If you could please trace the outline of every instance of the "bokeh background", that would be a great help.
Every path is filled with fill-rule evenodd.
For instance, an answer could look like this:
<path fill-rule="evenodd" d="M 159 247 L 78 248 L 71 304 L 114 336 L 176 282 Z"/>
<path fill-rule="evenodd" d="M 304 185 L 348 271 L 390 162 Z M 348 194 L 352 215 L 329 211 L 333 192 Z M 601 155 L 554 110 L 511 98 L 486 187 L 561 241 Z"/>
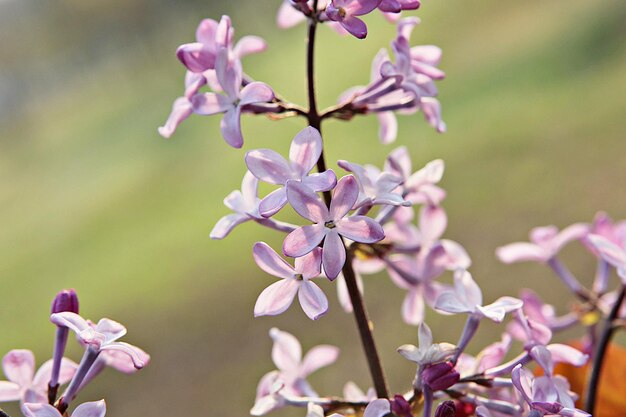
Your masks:
<path fill-rule="evenodd" d="M 271 45 L 266 53 L 244 59 L 244 70 L 293 101 L 304 104 L 304 26 L 281 32 L 273 23 L 280 0 L 217 1 L 111 0 L 106 2 L 2 0 L 0 12 L 0 353 L 13 348 L 33 348 L 40 364 L 51 355 L 54 329 L 47 319 L 51 299 L 60 288 L 75 287 L 79 293 L 83 316 L 95 319 L 106 316 L 128 325 L 127 339 L 152 354 L 152 364 L 132 378 L 110 370 L 79 397 L 80 402 L 106 398 L 110 416 L 160 415 L 248 415 L 259 376 L 272 369 L 268 331 L 273 325 L 296 334 L 306 348 L 325 342 L 343 347 L 338 364 L 313 376 L 311 382 L 323 394 L 337 393 L 349 378 L 366 388 L 370 382 L 352 318 L 338 307 L 332 284 L 323 285 L 332 303 L 328 316 L 311 323 L 296 305 L 280 317 L 253 319 L 252 310 L 257 294 L 274 280 L 257 269 L 250 256 L 252 244 L 261 239 L 278 246 L 282 236 L 247 223 L 222 242 L 209 240 L 209 230 L 226 211 L 221 199 L 240 184 L 244 151 L 265 146 L 286 154 L 292 136 L 304 126 L 302 120 L 273 121 L 247 116 L 243 122 L 246 143 L 243 150 L 230 149 L 219 136 L 218 118 L 191 117 L 169 141 L 157 136 L 156 128 L 166 120 L 172 101 L 182 93 L 184 69 L 173 56 L 177 45 L 191 41 L 201 18 L 231 14 L 238 36 L 257 33 Z M 543 266 L 526 264 L 503 266 L 493 256 L 496 246 L 524 239 L 532 226 L 590 221 L 599 208 L 623 219 L 626 208 L 626 2 L 565 0 L 519 2 L 446 0 L 426 2 L 417 14 L 423 22 L 414 32 L 412 44 L 437 44 L 445 50 L 442 66 L 449 77 L 439 85 L 448 134 L 438 136 L 419 116 L 401 117 L 397 145 L 408 145 L 417 167 L 440 156 L 447 164 L 443 185 L 449 192 L 445 204 L 451 222 L 445 236 L 463 243 L 474 260 L 472 271 L 489 300 L 531 285 L 563 312 L 570 302 L 560 283 Z M 366 41 L 340 37 L 324 27 L 318 46 L 318 87 L 322 106 L 333 104 L 340 92 L 353 85 L 367 83 L 371 58 L 394 37 L 394 28 L 376 14 L 367 19 L 371 34 Z M 393 391 L 404 391 L 415 369 L 394 352 L 401 343 L 416 343 L 416 328 L 402 324 L 399 312 L 404 293 L 381 275 L 366 281 L 366 297 Z M 381 164 L 390 149 L 378 143 L 376 118 L 360 117 L 349 124 L 333 120 L 325 125 L 329 165 L 340 159 Z M 593 274 L 594 261 L 574 244 L 566 252 L 567 263 L 586 283 Z M 463 319 L 429 316 L 437 340 L 456 341 Z M 475 352 L 496 337 L 500 328 L 486 324 L 469 349 Z M 74 345 L 70 355 L 79 360 L 79 349 Z M 302 415 L 300 410 L 278 415 Z"/>

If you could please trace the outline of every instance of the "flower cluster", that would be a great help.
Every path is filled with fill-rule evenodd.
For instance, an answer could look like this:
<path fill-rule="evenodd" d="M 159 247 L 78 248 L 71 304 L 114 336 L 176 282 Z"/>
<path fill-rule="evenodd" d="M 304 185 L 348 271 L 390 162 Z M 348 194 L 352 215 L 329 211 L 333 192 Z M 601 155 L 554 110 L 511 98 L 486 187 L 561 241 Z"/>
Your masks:
<path fill-rule="evenodd" d="M 61 417 L 83 388 L 104 370 L 107 366 L 127 374 L 133 373 L 147 365 L 151 357 L 138 347 L 117 340 L 126 335 L 126 328 L 118 322 L 104 318 L 96 324 L 81 317 L 78 313 L 78 299 L 74 290 L 63 290 L 55 298 L 52 304 L 50 320 L 56 327 L 53 357 L 41 365 L 35 373 L 35 357 L 30 350 L 16 349 L 9 352 L 3 357 L 2 365 L 7 381 L 0 381 L 0 402 L 19 401 L 23 414 L 27 417 Z M 96 402 L 87 402 L 77 406 L 71 416 L 76 417 L 104 417 L 106 410 L 104 399 Z M 73 361 L 64 357 L 65 350 L 70 330 L 75 332 L 77 339 L 84 348 L 84 353 L 79 363 Z M 68 384 L 59 398 L 59 387 Z"/>

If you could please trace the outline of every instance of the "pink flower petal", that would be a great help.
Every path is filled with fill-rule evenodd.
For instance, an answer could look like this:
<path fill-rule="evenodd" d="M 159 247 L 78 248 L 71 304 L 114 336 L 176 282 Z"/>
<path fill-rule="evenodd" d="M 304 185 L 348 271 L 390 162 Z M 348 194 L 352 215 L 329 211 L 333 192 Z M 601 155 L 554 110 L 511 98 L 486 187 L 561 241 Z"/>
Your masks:
<path fill-rule="evenodd" d="M 147 365 L 145 361 L 146 357 L 144 351 L 138 348 L 133 345 L 123 342 L 114 342 L 102 346 L 101 349 L 103 351 L 114 351 L 126 354 L 132 360 L 133 364 L 136 369 L 140 369 Z"/>
<path fill-rule="evenodd" d="M 222 136 L 228 144 L 235 148 L 241 148 L 243 144 L 243 140 L 240 123 L 240 106 L 232 108 L 225 112 L 220 124 Z"/>
<path fill-rule="evenodd" d="M 438 47 L 433 45 L 423 45 L 419 46 L 415 46 L 411 48 L 411 57 L 412 59 L 432 65 L 438 65 L 441 59 L 442 54 L 442 50 Z"/>
<path fill-rule="evenodd" d="M 241 100 L 239 105 L 244 106 L 248 104 L 259 103 L 264 103 L 272 101 L 274 98 L 274 93 L 272 89 L 266 84 L 261 82 L 252 82 L 243 88 L 240 93 Z"/>
<path fill-rule="evenodd" d="M 315 166 L 322 152 L 322 139 L 318 130 L 310 126 L 300 131 L 294 138 L 291 144 L 289 155 L 293 167 L 299 174 L 302 177 L 309 173 Z"/>
<path fill-rule="evenodd" d="M 210 239 L 220 240 L 224 238 L 238 225 L 245 222 L 250 220 L 250 217 L 242 214 L 237 213 L 233 213 L 220 218 L 212 230 L 210 234 Z"/>
<path fill-rule="evenodd" d="M 302 362 L 300 376 L 304 378 L 314 372 L 335 362 L 339 355 L 339 348 L 329 345 L 318 345 L 308 351 Z"/>
<path fill-rule="evenodd" d="M 315 223 L 322 224 L 329 219 L 329 212 L 327 207 L 320 199 L 317 194 L 305 185 L 298 181 L 287 181 L 287 197 L 289 202 L 297 213 L 303 217 Z"/>
<path fill-rule="evenodd" d="M 389 400 L 385 399 L 376 399 L 369 403 L 364 412 L 363 417 L 383 417 L 391 412 L 391 406 Z"/>
<path fill-rule="evenodd" d="M 423 236 L 424 241 L 428 244 L 432 244 L 438 240 L 443 234 L 447 226 L 447 216 L 444 209 L 439 206 L 424 206 L 420 212 L 419 226 Z"/>
<path fill-rule="evenodd" d="M 21 399 L 22 395 L 22 391 L 21 386 L 13 382 L 5 381 L 0 381 L 0 402 L 17 401 Z"/>
<path fill-rule="evenodd" d="M 234 54 L 240 58 L 248 55 L 265 51 L 267 48 L 267 44 L 264 39 L 257 36 L 243 36 L 237 43 L 234 48 Z"/>
<path fill-rule="evenodd" d="M 99 400 L 101 401 L 83 403 L 76 408 L 73 413 L 71 417 L 104 417 L 106 413 L 106 405 L 104 400 Z"/>
<path fill-rule="evenodd" d="M 554 343 L 546 346 L 551 355 L 553 362 L 564 362 L 578 367 L 582 366 L 586 364 L 589 358 L 589 356 L 570 346 L 562 344 L 558 344 Z"/>
<path fill-rule="evenodd" d="M 33 378 L 32 385 L 37 391 L 46 392 L 48 383 L 50 382 L 53 360 L 51 359 L 42 364 Z M 77 370 L 78 366 L 75 362 L 66 358 L 62 358 L 58 382 L 61 385 L 69 382 Z"/>
<path fill-rule="evenodd" d="M 293 371 L 299 367 L 302 357 L 302 352 L 301 345 L 295 337 L 289 333 L 273 327 L 270 331 L 270 336 L 274 342 L 272 350 L 272 360 L 279 370 L 288 372 Z"/>
<path fill-rule="evenodd" d="M 20 349 L 10 350 L 3 358 L 2 363 L 3 370 L 8 380 L 17 384 L 23 388 L 27 388 L 31 385 L 35 371 L 35 359 L 33 354 L 30 350 Z"/>
<path fill-rule="evenodd" d="M 92 329 L 88 322 L 79 315 L 72 312 L 62 312 L 60 313 L 55 313 L 50 316 L 50 321 L 55 324 L 61 326 L 67 327 L 73 331 L 78 334 L 87 329 Z"/>
<path fill-rule="evenodd" d="M 131 374 L 137 372 L 137 369 L 131 357 L 124 352 L 113 350 L 105 350 L 100 355 L 105 364 L 115 369 L 120 372 L 127 374 Z M 141 362 L 148 364 L 151 356 L 141 349 L 135 346 L 134 349 Z"/>
<path fill-rule="evenodd" d="M 398 126 L 397 119 L 394 113 L 390 111 L 380 112 L 376 113 L 379 123 L 379 137 L 380 141 L 384 144 L 388 144 L 393 142 L 397 139 Z"/>
<path fill-rule="evenodd" d="M 122 337 L 127 333 L 127 329 L 121 324 L 113 320 L 106 318 L 101 318 L 97 324 L 95 330 L 105 336 L 105 343 L 111 342 L 116 340 Z"/>
<path fill-rule="evenodd" d="M 363 243 L 372 243 L 380 241 L 385 237 L 383 229 L 381 225 L 373 219 L 366 216 L 351 216 L 353 217 L 344 218 L 336 222 L 336 229 L 338 233 L 351 240 Z"/>
<path fill-rule="evenodd" d="M 306 280 L 301 282 L 298 294 L 299 301 L 306 315 L 312 320 L 316 320 L 327 312 L 328 308 L 328 300 L 323 292 L 316 284 L 311 281 Z"/>
<path fill-rule="evenodd" d="M 245 157 L 245 161 L 248 168 L 253 175 L 260 180 L 271 184 L 280 185 L 284 185 L 291 176 L 291 168 L 288 163 L 281 155 L 274 151 L 269 149 L 259 149 L 248 152 Z"/>
<path fill-rule="evenodd" d="M 215 68 L 216 60 L 215 52 L 202 43 L 197 42 L 193 43 L 183 44 L 177 48 L 176 55 L 183 65 L 190 71 L 196 73 L 200 73 L 209 69 Z"/>
<path fill-rule="evenodd" d="M 201 115 L 211 115 L 219 113 L 223 113 L 234 108 L 233 104 L 229 98 L 221 94 L 211 93 L 195 94 L 192 99 L 193 109 L 194 112 Z"/>
<path fill-rule="evenodd" d="M 282 313 L 287 310 L 292 303 L 301 283 L 294 279 L 284 279 L 272 284 L 263 290 L 257 299 L 254 309 L 254 313 L 255 317 L 266 315 L 277 315 Z"/>
<path fill-rule="evenodd" d="M 332 229 L 326 233 L 326 235 L 323 246 L 323 264 L 324 270 L 328 278 L 332 280 L 338 276 L 345 263 L 346 257 L 346 251 L 343 242 L 336 229 Z"/>
<path fill-rule="evenodd" d="M 286 205 L 287 201 L 286 191 L 285 187 L 282 187 L 276 190 L 275 190 L 262 199 L 259 205 L 259 212 L 263 217 L 268 218 L 276 214 Z"/>
<path fill-rule="evenodd" d="M 282 278 L 293 278 L 295 274 L 294 268 L 279 256 L 270 246 L 263 242 L 257 242 L 253 248 L 253 257 L 258 266 L 267 273 L 274 276 Z"/>
<path fill-rule="evenodd" d="M 464 270 L 458 270 L 454 276 L 454 282 L 456 294 L 466 306 L 471 307 L 482 305 L 482 293 L 480 288 L 474 280 L 469 272 Z"/>
<path fill-rule="evenodd" d="M 441 112 L 441 107 L 439 102 L 437 99 L 430 97 L 422 97 L 420 100 L 420 106 L 424 114 L 426 120 L 438 133 L 443 133 L 447 130 L 445 122 L 443 122 Z"/>
<path fill-rule="evenodd" d="M 574 240 L 580 240 L 588 234 L 590 229 L 590 225 L 581 223 L 576 223 L 565 228 L 560 232 L 556 236 L 553 241 L 553 249 L 556 253 L 564 246 L 568 243 Z"/>
<path fill-rule="evenodd" d="M 276 18 L 276 22 L 278 27 L 282 29 L 287 29 L 292 27 L 306 20 L 304 14 L 294 9 L 289 0 L 285 0 L 281 5 L 278 11 Z"/>
<path fill-rule="evenodd" d="M 25 403 L 22 407 L 23 414 L 27 417 L 62 417 L 58 410 L 54 407 L 48 404 L 32 403 Z"/>
<path fill-rule="evenodd" d="M 418 325 L 424 321 L 424 316 L 425 308 L 423 295 L 421 286 L 417 286 L 409 290 L 402 304 L 402 315 L 405 322 L 412 325 Z"/>
<path fill-rule="evenodd" d="M 179 125 L 193 113 L 192 103 L 185 97 L 180 97 L 174 101 L 170 115 L 164 125 L 158 128 L 158 131 L 161 136 L 165 138 L 170 138 L 175 132 Z"/>
<path fill-rule="evenodd" d="M 626 268 L 626 249 L 621 248 L 602 236 L 591 234 L 587 238 L 597 250 L 602 258 L 607 262 L 617 268 Z"/>
<path fill-rule="evenodd" d="M 304 226 L 297 229 L 290 233 L 285 239 L 283 243 L 283 252 L 286 256 L 295 257 L 300 257 L 312 251 L 316 247 L 317 247 L 324 237 L 326 232 L 324 225 L 317 225 Z"/>
<path fill-rule="evenodd" d="M 322 249 L 317 246 L 315 249 L 306 255 L 295 259 L 295 272 L 302 274 L 304 279 L 311 279 L 321 275 Z"/>
<path fill-rule="evenodd" d="M 203 19 L 198 26 L 196 33 L 196 40 L 200 43 L 204 44 L 211 47 L 215 47 L 215 40 L 218 28 L 218 22 L 212 19 Z"/>
<path fill-rule="evenodd" d="M 350 175 L 346 175 L 339 180 L 332 196 L 332 201 L 330 207 L 330 219 L 337 220 L 342 219 L 352 208 L 356 202 L 359 194 L 359 187 L 354 176 Z"/>
<path fill-rule="evenodd" d="M 496 250 L 496 255 L 500 261 L 507 264 L 524 261 L 528 261 L 543 262 L 547 261 L 547 252 L 541 247 L 533 243 L 520 242 L 502 246 Z"/>

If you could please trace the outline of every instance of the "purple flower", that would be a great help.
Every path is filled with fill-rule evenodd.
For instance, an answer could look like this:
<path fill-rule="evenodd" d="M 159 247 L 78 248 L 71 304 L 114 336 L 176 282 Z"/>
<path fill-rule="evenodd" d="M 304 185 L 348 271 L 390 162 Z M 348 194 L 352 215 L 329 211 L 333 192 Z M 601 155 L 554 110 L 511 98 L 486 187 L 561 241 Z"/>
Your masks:
<path fill-rule="evenodd" d="M 440 159 L 434 160 L 428 163 L 421 169 L 413 173 L 411 159 L 409 154 L 407 148 L 403 146 L 392 151 L 387 158 L 385 165 L 385 171 L 391 172 L 403 178 L 403 186 L 405 198 L 415 204 L 427 204 L 433 206 L 438 206 L 445 197 L 445 191 L 436 185 L 441 181 L 445 168 L 444 161 Z"/>
<path fill-rule="evenodd" d="M 272 350 L 272 359 L 278 370 L 269 372 L 261 378 L 257 391 L 257 395 L 254 406 L 251 411 L 252 415 L 258 416 L 283 406 L 286 398 L 301 397 L 317 397 L 317 393 L 312 388 L 306 380 L 309 375 L 319 369 L 335 362 L 339 353 L 339 348 L 328 345 L 319 345 L 313 348 L 302 358 L 302 348 L 298 340 L 289 333 L 273 327 L 270 331 L 270 336 L 274 342 Z"/>
<path fill-rule="evenodd" d="M 22 411 L 25 417 L 62 417 L 62 415 L 57 408 L 48 404 L 36 403 L 27 403 L 22 406 Z M 104 417 L 106 412 L 106 405 L 104 400 L 83 403 L 76 408 L 71 415 L 71 417 Z"/>
<path fill-rule="evenodd" d="M 16 349 L 9 352 L 3 357 L 2 364 L 3 369 L 8 381 L 0 381 L 0 402 L 16 401 L 38 403 L 47 403 L 47 398 L 46 394 L 52 371 L 52 359 L 46 362 L 35 372 L 35 359 L 33 354 L 30 350 Z M 76 372 L 77 364 L 68 359 L 63 358 L 60 363 L 60 368 L 58 378 L 58 384 L 64 384 L 70 381 Z"/>
<path fill-rule="evenodd" d="M 264 217 L 271 217 L 287 204 L 286 183 L 290 180 L 300 181 L 314 191 L 327 191 L 335 187 L 337 180 L 333 170 L 328 170 L 322 173 L 309 174 L 316 164 L 322 152 L 322 138 L 317 129 L 309 126 L 298 133 L 292 141 L 288 161 L 277 153 L 269 149 L 254 150 L 247 153 L 245 159 L 248 168 L 252 174 L 260 180 L 271 184 L 283 186 L 268 195 L 260 202 L 259 209 L 260 214 Z"/>
<path fill-rule="evenodd" d="M 361 243 L 373 243 L 381 240 L 385 237 L 382 227 L 374 220 L 365 216 L 357 215 L 346 217 L 358 198 L 358 186 L 354 176 L 348 175 L 339 180 L 334 190 L 331 204 L 329 209 L 310 188 L 298 181 L 291 180 L 287 182 L 287 198 L 297 213 L 315 224 L 301 227 L 289 234 L 283 242 L 283 251 L 286 256 L 300 257 L 310 252 L 323 241 L 323 265 L 326 275 L 331 279 L 337 278 L 346 260 L 346 252 L 342 237 Z"/>
<path fill-rule="evenodd" d="M 191 72 L 200 73 L 215 68 L 217 55 L 220 49 L 225 48 L 229 48 L 232 42 L 233 31 L 231 24 L 230 17 L 224 15 L 218 23 L 211 19 L 203 19 L 196 30 L 196 42 L 182 45 L 177 50 L 176 54 L 178 58 Z"/>
<path fill-rule="evenodd" d="M 446 362 L 425 366 L 422 373 L 422 384 L 428 386 L 432 391 L 445 390 L 458 382 L 460 378 L 460 374 L 456 371 L 453 363 L 446 361 Z"/>
<path fill-rule="evenodd" d="M 258 179 L 248 171 L 247 171 L 242 180 L 241 190 L 233 190 L 224 200 L 224 205 L 235 212 L 222 217 L 216 224 L 210 234 L 211 239 L 223 239 L 238 225 L 250 220 L 260 219 L 259 210 L 259 205 L 260 201 L 257 195 L 258 191 Z"/>
<path fill-rule="evenodd" d="M 416 363 L 421 367 L 428 365 L 444 362 L 454 355 L 456 351 L 456 347 L 449 343 L 441 343 L 433 344 L 432 332 L 426 323 L 420 323 L 418 330 L 418 341 L 419 347 L 408 344 L 400 346 L 397 350 L 402 356 L 411 361 Z"/>
<path fill-rule="evenodd" d="M 301 306 L 309 318 L 316 320 L 328 311 L 328 301 L 323 292 L 311 279 L 319 276 L 321 272 L 322 248 L 316 248 L 308 254 L 295 260 L 295 268 L 283 260 L 276 252 L 263 242 L 259 242 L 254 245 L 253 254 L 255 261 L 259 267 L 268 273 L 284 279 L 269 286 L 259 295 L 254 308 L 254 316 L 271 315 L 278 315 L 285 311 L 291 304 L 297 293 Z"/>
<path fill-rule="evenodd" d="M 384 13 L 399 13 L 403 10 L 415 10 L 419 8 L 421 4 L 419 0 L 382 0 L 377 8 Z"/>
<path fill-rule="evenodd" d="M 617 245 L 607 238 L 600 235 L 596 235 L 592 234 L 587 237 L 589 241 L 604 260 L 617 269 L 617 272 L 623 283 L 626 283 L 626 240 L 621 243 L 621 245 Z"/>
<path fill-rule="evenodd" d="M 524 261 L 547 262 L 556 256 L 563 246 L 574 240 L 578 240 L 586 236 L 589 229 L 589 225 L 581 223 L 577 223 L 567 227 L 560 232 L 555 226 L 538 227 L 531 230 L 530 235 L 530 243 L 523 242 L 508 244 L 497 249 L 496 253 L 501 262 L 508 263 L 512 263 Z"/>
<path fill-rule="evenodd" d="M 161 136 L 165 138 L 170 138 L 175 132 L 179 125 L 193 113 L 193 107 L 189 97 L 179 97 L 174 101 L 170 115 L 164 125 L 158 128 L 158 131 Z"/>
<path fill-rule="evenodd" d="M 540 412 L 539 416 L 548 415 L 558 415 L 566 417 L 591 417 L 591 415 L 581 410 L 575 408 L 573 399 L 568 392 L 569 386 L 566 379 L 559 376 L 553 377 L 549 376 L 533 377 L 532 373 L 519 365 L 512 371 L 512 379 L 514 387 L 518 390 L 526 404 L 533 410 Z"/>
<path fill-rule="evenodd" d="M 367 36 L 367 28 L 364 22 L 357 17 L 368 14 L 379 6 L 382 0 L 331 0 L 331 2 L 326 8 L 326 14 L 330 20 L 338 22 L 350 33 L 361 40 Z"/>
<path fill-rule="evenodd" d="M 400 194 L 394 192 L 403 181 L 403 179 L 389 172 L 385 172 L 372 165 L 363 166 L 343 160 L 339 160 L 338 165 L 345 170 L 352 173 L 356 178 L 359 188 L 359 194 L 357 202 L 353 208 L 355 209 L 363 206 L 374 205 L 411 206 L 410 202 L 405 200 Z"/>
<path fill-rule="evenodd" d="M 122 353 L 129 357 L 132 361 L 135 368 L 140 369 L 146 365 L 145 358 L 145 352 L 138 348 L 130 344 L 123 342 L 117 342 L 117 340 L 126 334 L 126 328 L 118 322 L 105 318 L 101 319 L 95 327 L 79 315 L 71 312 L 62 312 L 50 315 L 50 320 L 55 324 L 67 327 L 71 330 L 75 332 L 80 342 L 90 347 L 99 352 L 110 350 Z"/>
<path fill-rule="evenodd" d="M 241 89 L 242 79 L 241 61 L 225 48 L 218 52 L 215 66 L 216 76 L 225 94 L 210 93 L 198 94 L 193 97 L 192 101 L 194 112 L 203 115 L 211 115 L 219 113 L 224 113 L 221 125 L 221 132 L 227 143 L 236 148 L 240 148 L 243 144 L 243 138 L 241 132 L 240 117 L 243 107 L 252 104 L 270 102 L 274 97 L 274 93 L 269 86 L 261 82 L 251 82 Z"/>

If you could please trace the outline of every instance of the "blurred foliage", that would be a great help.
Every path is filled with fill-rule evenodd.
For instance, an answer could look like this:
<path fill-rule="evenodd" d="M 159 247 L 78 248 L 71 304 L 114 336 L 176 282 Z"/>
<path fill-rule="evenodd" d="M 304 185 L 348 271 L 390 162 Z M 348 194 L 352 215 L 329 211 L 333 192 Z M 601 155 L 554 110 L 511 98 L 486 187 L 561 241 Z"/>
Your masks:
<path fill-rule="evenodd" d="M 7 0 L 0 2 L 0 275 L 3 298 L 0 308 L 0 351 L 31 346 L 42 363 L 51 353 L 53 330 L 47 319 L 49 303 L 58 288 L 77 288 L 84 316 L 94 319 L 105 316 L 121 321 L 130 329 L 127 339 L 153 354 L 153 364 L 131 379 L 111 371 L 81 394 L 80 401 L 106 398 L 110 415 L 127 416 L 168 412 L 178 415 L 248 415 L 259 376 L 271 369 L 269 328 L 275 326 L 294 333 L 307 347 L 330 342 L 344 349 L 337 365 L 311 378 L 322 394 L 338 393 L 348 378 L 365 388 L 370 383 L 351 316 L 345 315 L 333 299 L 329 316 L 311 323 L 296 306 L 280 317 L 252 319 L 252 308 L 258 293 L 273 280 L 257 269 L 250 256 L 252 244 L 260 239 L 277 246 L 282 237 L 248 223 L 223 242 L 211 242 L 207 236 L 216 220 L 227 212 L 220 199 L 239 185 L 244 169 L 243 152 L 229 148 L 220 137 L 217 118 L 191 117 L 170 141 L 159 138 L 155 130 L 166 118 L 173 100 L 182 93 L 184 70 L 172 54 L 179 44 L 191 41 L 200 18 L 232 14 L 237 36 L 254 33 L 268 39 L 269 51 L 244 60 L 245 71 L 295 102 L 304 103 L 304 26 L 282 32 L 274 27 L 274 14 L 280 1 L 110 1 L 106 2 Z M 525 239 L 530 227 L 554 223 L 561 227 L 576 221 L 590 221 L 598 208 L 624 219 L 626 164 L 626 99 L 625 2 L 616 0 L 597 3 L 574 0 L 519 2 L 449 0 L 424 3 L 412 44 L 437 44 L 445 50 L 442 67 L 449 76 L 439 85 L 448 134 L 438 136 L 419 116 L 401 117 L 398 145 L 408 145 L 416 168 L 439 156 L 447 160 L 443 185 L 449 193 L 444 205 L 451 219 L 446 236 L 465 245 L 473 259 L 472 272 L 488 300 L 530 285 L 562 310 L 567 307 L 567 294 L 544 266 L 526 264 L 503 266 L 492 255 L 498 245 Z M 370 59 L 394 37 L 394 28 L 377 15 L 369 16 L 370 36 L 362 42 L 322 29 L 318 50 L 318 86 L 322 105 L 331 105 L 345 88 L 368 81 Z M 416 329 L 401 323 L 399 312 L 404 293 L 382 276 L 366 280 L 366 297 L 393 391 L 403 391 L 415 370 L 394 352 L 397 345 L 416 342 Z M 324 126 L 329 166 L 338 158 L 380 164 L 390 149 L 378 143 L 376 118 L 360 117 L 349 124 L 333 121 Z M 302 119 L 276 122 L 247 116 L 243 122 L 246 150 L 267 146 L 286 154 L 292 136 L 304 126 Z M 565 252 L 567 263 L 587 283 L 595 270 L 592 258 L 574 245 Z M 455 342 L 463 319 L 428 316 L 436 339 Z M 476 351 L 498 334 L 500 327 L 485 324 L 469 350 Z M 323 287 L 334 300 L 332 283 Z M 303 415 L 300 409 L 281 415 Z"/>

